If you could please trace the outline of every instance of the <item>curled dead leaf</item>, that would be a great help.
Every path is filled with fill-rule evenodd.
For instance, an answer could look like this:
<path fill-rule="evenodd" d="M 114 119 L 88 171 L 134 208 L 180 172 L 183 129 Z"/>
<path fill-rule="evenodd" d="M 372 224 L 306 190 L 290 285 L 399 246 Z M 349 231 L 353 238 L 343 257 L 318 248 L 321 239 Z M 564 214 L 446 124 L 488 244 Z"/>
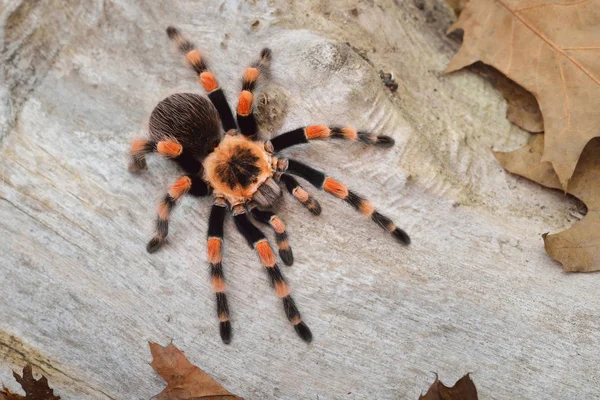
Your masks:
<path fill-rule="evenodd" d="M 60 400 L 60 396 L 55 396 L 52 389 L 49 387 L 47 378 L 44 376 L 36 380 L 33 376 L 31 364 L 27 364 L 23 369 L 22 376 L 13 371 L 13 375 L 27 395 L 23 396 L 10 392 L 5 386 L 0 393 L 0 400 Z"/>
<path fill-rule="evenodd" d="M 464 41 L 459 51 L 447 66 L 447 72 L 452 72 L 479 61 L 492 66 L 533 94 L 538 101 L 543 117 L 546 137 L 542 160 L 552 163 L 563 189 L 567 190 L 568 186 L 584 148 L 591 139 L 600 135 L 600 56 L 600 0 L 569 0 L 558 2 L 541 2 L 529 4 L 514 0 L 480 0 L 467 3 L 457 22 L 448 31 L 464 29 Z"/>
<path fill-rule="evenodd" d="M 588 209 L 587 215 L 581 220 L 565 231 L 550 235 L 544 235 L 545 248 L 548 254 L 561 263 L 565 272 L 590 272 L 600 270 L 600 138 L 595 138 L 585 148 L 569 184 L 568 192 L 583 201 Z M 530 143 L 517 150 L 510 152 L 493 152 L 503 167 L 509 171 L 539 183 L 544 186 L 557 189 L 561 188 L 560 182 L 550 163 L 542 161 L 542 154 L 544 147 L 544 135 L 536 134 Z"/>
<path fill-rule="evenodd" d="M 477 400 L 478 397 L 476 388 L 468 373 L 465 375 L 455 383 L 455 385 L 451 387 L 444 385 L 438 378 L 437 373 L 435 380 L 430 387 L 426 394 L 419 397 L 419 400 Z"/>
<path fill-rule="evenodd" d="M 155 343 L 150 342 L 149 344 L 153 359 L 151 365 L 154 369 L 167 383 L 167 387 L 160 393 L 152 398 L 152 400 L 192 400 L 196 399 L 215 400 L 243 400 L 242 398 L 234 395 L 226 390 L 216 381 L 199 368 L 191 363 L 177 347 L 171 344 L 165 347 Z"/>

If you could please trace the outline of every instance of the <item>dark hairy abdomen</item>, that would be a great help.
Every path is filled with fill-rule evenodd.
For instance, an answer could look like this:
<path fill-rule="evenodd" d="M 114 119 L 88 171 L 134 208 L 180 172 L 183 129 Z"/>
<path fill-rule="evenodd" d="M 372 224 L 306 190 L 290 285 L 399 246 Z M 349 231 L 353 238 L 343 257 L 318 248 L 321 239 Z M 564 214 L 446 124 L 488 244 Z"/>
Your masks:
<path fill-rule="evenodd" d="M 217 111 L 210 101 L 199 95 L 188 93 L 177 93 L 166 98 L 159 102 L 152 112 L 149 123 L 149 135 L 152 140 L 159 141 L 170 138 L 175 139 L 189 152 L 195 155 L 198 159 L 202 159 L 212 152 L 221 140 L 221 128 Z"/>

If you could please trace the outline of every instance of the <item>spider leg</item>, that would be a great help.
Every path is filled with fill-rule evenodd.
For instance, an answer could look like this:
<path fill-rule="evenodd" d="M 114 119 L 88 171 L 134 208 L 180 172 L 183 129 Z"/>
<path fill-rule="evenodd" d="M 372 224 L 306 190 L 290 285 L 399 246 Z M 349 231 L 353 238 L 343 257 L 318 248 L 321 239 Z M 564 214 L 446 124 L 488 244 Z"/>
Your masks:
<path fill-rule="evenodd" d="M 288 174 L 282 173 L 279 178 L 285 185 L 288 192 L 310 211 L 313 215 L 321 215 L 321 207 L 317 200 L 304 189 L 302 187 L 294 177 Z"/>
<path fill-rule="evenodd" d="M 394 143 L 393 138 L 383 135 L 376 135 L 366 132 L 357 132 L 357 130 L 351 127 L 329 127 L 325 125 L 311 125 L 283 133 L 271 139 L 270 141 L 275 152 L 277 152 L 289 147 L 300 144 L 307 143 L 311 140 L 326 139 L 342 139 L 354 141 L 359 141 L 367 144 L 371 144 L 383 147 L 391 147 Z"/>
<path fill-rule="evenodd" d="M 275 232 L 276 240 L 279 250 L 279 254 L 285 265 L 291 266 L 294 260 L 292 250 L 289 244 L 288 237 L 285 224 L 277 215 L 270 211 L 263 210 L 259 209 L 257 205 L 253 204 L 249 208 L 252 215 L 257 221 L 271 226 Z"/>
<path fill-rule="evenodd" d="M 345 201 L 358 211 L 369 217 L 376 223 L 396 238 L 400 242 L 404 244 L 410 244 L 410 239 L 408 234 L 394 224 L 392 220 L 376 211 L 370 202 L 350 190 L 343 184 L 327 176 L 322 172 L 295 160 L 289 159 L 287 172 L 304 178 L 314 186 L 327 192 Z"/>
<path fill-rule="evenodd" d="M 224 279 L 222 263 L 223 226 L 226 208 L 226 201 L 222 198 L 216 197 L 210 213 L 207 240 L 207 246 L 208 258 L 210 266 L 210 274 L 213 290 L 216 296 L 217 315 L 219 319 L 220 334 L 222 341 L 226 344 L 230 344 L 232 333 L 231 324 L 229 320 L 229 309 L 227 299 L 225 292 L 226 286 Z"/>
<path fill-rule="evenodd" d="M 185 175 L 175 182 L 158 206 L 158 216 L 156 222 L 156 231 L 154 236 L 148 243 L 146 248 L 149 253 L 153 253 L 161 247 L 168 233 L 169 218 L 174 207 L 186 193 L 190 192 L 193 196 L 206 196 L 210 191 L 208 186 L 199 176 Z"/>
<path fill-rule="evenodd" d="M 253 63 L 251 67 L 246 68 L 243 79 L 242 87 L 242 91 L 239 98 L 237 110 L 237 121 L 241 134 L 253 140 L 258 131 L 257 124 L 253 111 L 254 90 L 255 90 L 257 81 L 261 74 L 268 74 L 270 66 L 272 52 L 269 48 L 264 48 L 261 52 L 259 60 Z"/>
<path fill-rule="evenodd" d="M 167 140 L 161 141 L 155 141 L 143 139 L 134 139 L 131 144 L 129 165 L 128 167 L 131 172 L 137 172 L 147 168 L 145 157 L 148 154 L 155 152 L 164 157 L 176 161 L 189 175 L 198 175 L 202 170 L 202 165 L 195 157 L 182 147 L 179 143 Z"/>
<path fill-rule="evenodd" d="M 128 169 L 132 172 L 137 172 L 147 169 L 147 164 L 145 158 L 146 155 L 152 153 L 156 151 L 156 142 L 154 141 L 142 139 L 136 139 L 132 141 L 130 151 Z"/>
<path fill-rule="evenodd" d="M 200 82 L 207 93 L 209 98 L 217 110 L 222 122 L 223 128 L 226 132 L 232 129 L 236 129 L 236 124 L 224 93 L 218 84 L 213 72 L 209 71 L 206 62 L 202 59 L 201 54 L 194 46 L 192 42 L 184 38 L 176 28 L 171 26 L 167 28 L 167 36 L 176 43 L 181 53 L 183 53 L 189 64 L 194 70 L 198 74 Z"/>
<path fill-rule="evenodd" d="M 251 248 L 255 249 L 259 256 L 263 265 L 268 273 L 273 287 L 277 296 L 281 298 L 286 316 L 293 325 L 296 332 L 304 341 L 309 342 L 312 340 L 312 333 L 306 324 L 302 321 L 301 316 L 290 294 L 289 289 L 279 268 L 276 263 L 275 256 L 263 233 L 250 221 L 244 209 L 239 207 L 234 209 L 234 221 L 237 228 L 247 241 Z"/>

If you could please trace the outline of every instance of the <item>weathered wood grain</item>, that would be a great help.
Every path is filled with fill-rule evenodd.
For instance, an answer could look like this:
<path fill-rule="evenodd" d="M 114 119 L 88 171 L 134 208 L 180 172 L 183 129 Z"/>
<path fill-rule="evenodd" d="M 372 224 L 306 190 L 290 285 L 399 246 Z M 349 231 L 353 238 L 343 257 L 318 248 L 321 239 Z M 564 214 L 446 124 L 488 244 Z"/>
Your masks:
<path fill-rule="evenodd" d="M 567 275 L 543 250 L 541 233 L 563 229 L 577 218 L 577 203 L 504 172 L 489 150 L 492 145 L 511 150 L 525 142 L 527 135 L 505 121 L 505 103 L 489 84 L 469 73 L 440 74 L 457 46 L 443 34 L 453 15 L 441 1 L 227 1 L 223 2 L 93 1 L 89 2 L 5 0 L 0 7 L 2 39 L 0 101 L 0 281 L 3 289 L 0 307 L 0 381 L 16 391 L 10 370 L 30 360 L 64 399 L 148 399 L 164 386 L 149 365 L 148 340 L 165 343 L 171 340 L 195 363 L 233 392 L 248 399 L 415 399 L 433 380 L 432 370 L 449 383 L 470 371 L 482 398 L 593 398 L 600 391 L 597 275 Z M 299 340 L 285 319 L 258 261 L 228 219 L 226 226 L 225 260 L 234 330 L 234 342 L 226 347 L 219 340 L 206 268 L 205 235 L 209 201 L 184 199 L 174 216 L 168 245 L 157 254 L 147 255 L 144 246 L 151 235 L 156 203 L 178 171 L 153 157 L 147 173 L 136 177 L 125 170 L 129 140 L 144 132 L 150 111 L 160 99 L 176 91 L 202 92 L 167 41 L 163 28 L 175 23 L 207 53 L 230 100 L 236 99 L 242 70 L 266 44 L 274 51 L 272 83 L 263 87 L 262 126 L 265 136 L 310 123 L 345 123 L 395 137 L 397 145 L 388 151 L 345 143 L 316 143 L 287 152 L 325 170 L 369 198 L 410 233 L 414 244 L 403 248 L 343 203 L 322 193 L 315 193 L 324 210 L 318 219 L 287 197 L 278 210 L 287 223 L 297 263 L 284 271 L 316 339 L 309 347 Z M 380 82 L 378 70 L 393 71 L 400 88 L 394 95 Z"/>

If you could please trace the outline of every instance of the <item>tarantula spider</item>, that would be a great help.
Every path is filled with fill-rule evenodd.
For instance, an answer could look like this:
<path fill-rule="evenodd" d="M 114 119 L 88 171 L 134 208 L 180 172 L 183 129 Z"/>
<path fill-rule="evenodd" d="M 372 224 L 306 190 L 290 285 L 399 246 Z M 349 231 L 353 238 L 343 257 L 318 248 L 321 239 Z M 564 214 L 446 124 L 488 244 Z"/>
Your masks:
<path fill-rule="evenodd" d="M 159 205 L 155 236 L 147 244 L 147 251 L 153 253 L 163 244 L 167 235 L 170 215 L 178 201 L 187 193 L 198 197 L 212 195 L 214 199 L 209 219 L 207 244 L 212 286 L 216 296 L 217 313 L 220 323 L 220 335 L 224 343 L 230 343 L 232 334 L 222 263 L 223 225 L 227 208 L 231 210 L 237 228 L 256 252 L 268 274 L 277 296 L 282 299 L 285 314 L 301 338 L 307 342 L 312 341 L 312 333 L 302 319 L 264 234 L 253 223 L 247 213 L 258 221 L 271 226 L 275 233 L 280 257 L 287 266 L 293 264 L 293 254 L 287 238 L 286 227 L 280 218 L 268 209 L 282 193 L 277 181 L 283 183 L 289 193 L 316 216 L 321 213 L 321 206 L 298 182 L 292 175 L 301 177 L 317 188 L 322 189 L 345 201 L 378 224 L 402 243 L 409 244 L 409 236 L 389 219 L 381 214 L 367 201 L 331 177 L 296 160 L 277 157 L 277 153 L 286 148 L 312 140 L 333 138 L 352 140 L 385 147 L 393 145 L 393 138 L 355 131 L 352 127 L 329 127 L 322 125 L 311 125 L 281 134 L 266 142 L 257 140 L 257 123 L 253 114 L 253 94 L 259 76 L 268 74 L 271 60 L 271 51 L 266 48 L 262 50 L 259 60 L 245 70 L 242 88 L 237 107 L 237 126 L 223 92 L 198 50 L 173 27 L 168 27 L 167 34 L 176 44 L 198 76 L 211 102 L 196 94 L 182 93 L 172 95 L 161 101 L 151 113 L 149 124 L 149 139 L 137 139 L 132 142 L 129 169 L 134 172 L 146 168 L 145 155 L 154 152 L 176 162 L 185 171 L 185 175 L 175 182 Z"/>

